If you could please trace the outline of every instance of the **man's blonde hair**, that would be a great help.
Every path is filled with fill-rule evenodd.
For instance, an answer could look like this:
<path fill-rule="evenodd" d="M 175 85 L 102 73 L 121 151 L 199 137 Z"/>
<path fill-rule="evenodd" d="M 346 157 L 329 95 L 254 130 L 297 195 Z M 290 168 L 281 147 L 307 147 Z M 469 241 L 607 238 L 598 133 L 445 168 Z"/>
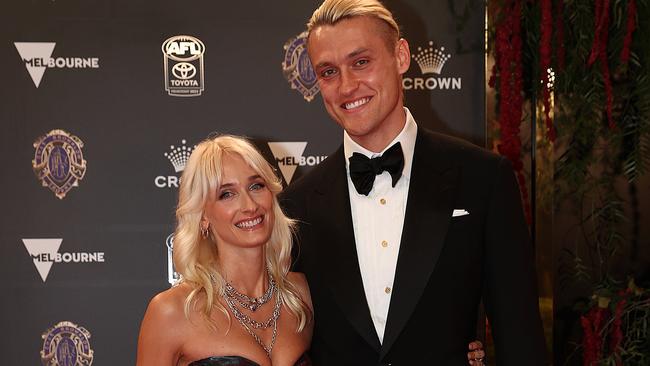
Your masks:
<path fill-rule="evenodd" d="M 377 0 L 325 0 L 314 12 L 311 18 L 307 24 L 307 29 L 309 33 L 317 27 L 328 25 L 332 26 L 342 20 L 360 16 L 366 16 L 375 18 L 382 21 L 386 25 L 385 29 L 386 39 L 391 48 L 400 37 L 400 29 L 392 14 L 382 3 Z"/>

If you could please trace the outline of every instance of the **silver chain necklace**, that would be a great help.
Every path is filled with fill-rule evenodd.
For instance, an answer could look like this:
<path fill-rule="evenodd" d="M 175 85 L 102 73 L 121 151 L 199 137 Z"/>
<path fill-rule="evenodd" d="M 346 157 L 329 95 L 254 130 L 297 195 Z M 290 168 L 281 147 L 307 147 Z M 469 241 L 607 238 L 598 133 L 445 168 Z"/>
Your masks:
<path fill-rule="evenodd" d="M 239 296 L 240 295 L 252 300 L 249 303 L 253 303 L 252 299 L 255 300 L 254 304 L 258 304 L 255 309 L 269 301 L 276 289 L 275 283 L 269 272 L 269 290 L 260 298 L 251 298 L 238 292 L 228 283 L 226 283 L 226 290 L 224 293 L 224 299 L 230 310 L 234 316 L 242 326 L 255 340 L 264 350 L 270 359 L 271 352 L 275 343 L 277 335 L 277 321 L 280 315 L 280 311 L 282 302 L 278 291 L 275 297 L 276 301 L 274 309 L 269 319 L 263 322 L 258 322 L 237 308 L 237 303 L 244 308 L 252 311 L 249 306 L 241 303 L 248 301 Z M 259 336 L 255 333 L 253 329 L 266 329 L 272 327 L 272 338 L 268 347 L 264 343 Z M 258 301 L 267 297 L 268 293 L 268 298 L 259 305 Z M 233 290 L 232 292 L 227 290 L 229 287 Z"/>
<path fill-rule="evenodd" d="M 226 282 L 225 288 L 225 292 L 228 297 L 233 300 L 240 304 L 242 307 L 254 312 L 260 307 L 269 301 L 271 298 L 275 289 L 276 284 L 269 272 L 269 285 L 265 293 L 260 297 L 250 297 L 237 291 L 230 283 Z"/>

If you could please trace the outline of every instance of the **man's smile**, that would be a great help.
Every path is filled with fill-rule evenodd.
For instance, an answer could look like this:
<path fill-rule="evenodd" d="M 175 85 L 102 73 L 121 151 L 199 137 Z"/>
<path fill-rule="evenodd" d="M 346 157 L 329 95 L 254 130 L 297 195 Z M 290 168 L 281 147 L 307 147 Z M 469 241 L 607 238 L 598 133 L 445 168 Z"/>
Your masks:
<path fill-rule="evenodd" d="M 359 99 L 358 99 L 351 102 L 347 102 L 341 105 L 346 110 L 352 110 L 360 107 L 364 105 L 370 101 L 372 97 L 364 97 Z"/>

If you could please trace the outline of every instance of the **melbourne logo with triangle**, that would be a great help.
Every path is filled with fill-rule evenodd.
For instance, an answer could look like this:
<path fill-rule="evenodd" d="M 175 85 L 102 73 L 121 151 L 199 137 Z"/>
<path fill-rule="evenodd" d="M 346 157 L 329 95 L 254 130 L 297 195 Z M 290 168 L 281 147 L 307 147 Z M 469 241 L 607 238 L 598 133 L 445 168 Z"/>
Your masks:
<path fill-rule="evenodd" d="M 23 243 L 35 266 L 43 282 L 46 282 L 50 271 L 54 263 L 101 263 L 105 262 L 105 252 L 70 252 L 58 253 L 63 239 L 59 238 L 40 238 L 36 239 L 32 238 L 29 239 L 22 239 Z"/>
<path fill-rule="evenodd" d="M 99 69 L 99 58 L 95 57 L 57 57 L 53 58 L 52 56 L 56 43 L 52 42 L 13 42 L 26 68 L 36 87 L 38 88 L 41 82 L 47 68 L 68 69 Z"/>
<path fill-rule="evenodd" d="M 59 238 L 55 239 L 22 239 L 23 242 L 27 251 L 32 258 L 35 266 L 43 281 L 45 282 L 61 245 L 62 239 Z"/>
<path fill-rule="evenodd" d="M 286 183 L 289 184 L 293 177 L 298 166 L 315 166 L 328 157 L 326 156 L 303 156 L 303 154 L 307 145 L 307 142 L 268 142 L 269 147 L 273 154 Z"/>
<path fill-rule="evenodd" d="M 37 88 L 38 88 L 46 69 L 56 44 L 52 42 L 15 42 L 14 44 L 27 69 L 28 72 Z"/>

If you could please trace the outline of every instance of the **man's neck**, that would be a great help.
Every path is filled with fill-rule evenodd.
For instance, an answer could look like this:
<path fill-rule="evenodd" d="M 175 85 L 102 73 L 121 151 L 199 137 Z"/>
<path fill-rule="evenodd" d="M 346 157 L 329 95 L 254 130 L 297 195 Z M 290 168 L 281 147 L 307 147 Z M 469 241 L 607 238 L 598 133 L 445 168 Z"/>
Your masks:
<path fill-rule="evenodd" d="M 402 112 L 396 116 L 396 123 L 384 124 L 377 129 L 377 130 L 362 136 L 356 136 L 348 134 L 353 141 L 364 148 L 374 153 L 378 153 L 386 149 L 391 142 L 401 133 L 406 123 L 406 113 L 402 108 Z"/>

